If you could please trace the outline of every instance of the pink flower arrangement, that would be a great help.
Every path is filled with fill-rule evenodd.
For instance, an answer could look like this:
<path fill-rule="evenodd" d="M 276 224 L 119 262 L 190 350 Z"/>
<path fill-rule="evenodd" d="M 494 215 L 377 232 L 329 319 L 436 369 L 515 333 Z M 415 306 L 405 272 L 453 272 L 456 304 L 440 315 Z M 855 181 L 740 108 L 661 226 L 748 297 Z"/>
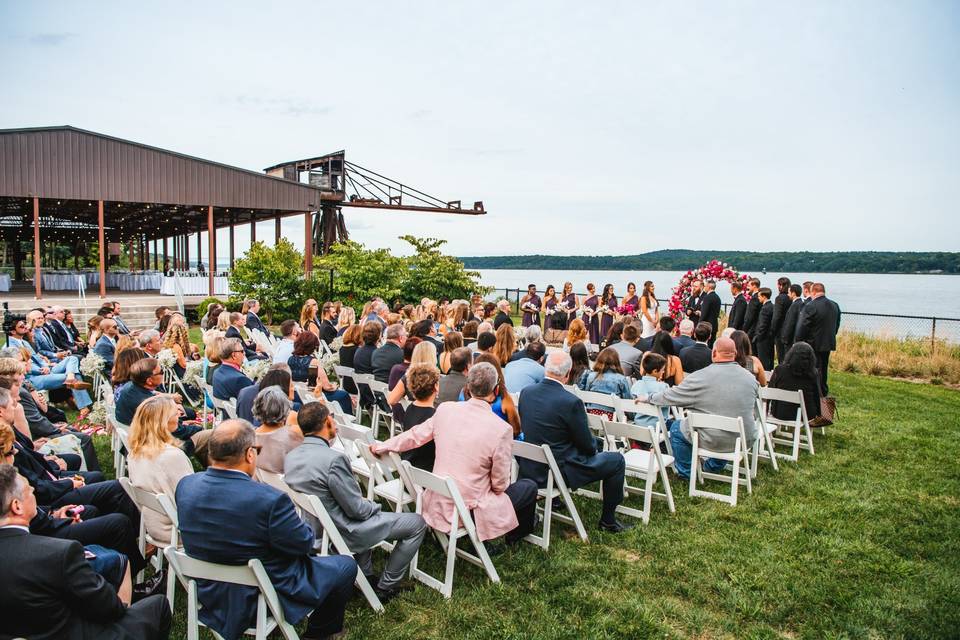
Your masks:
<path fill-rule="evenodd" d="M 743 287 L 745 298 L 749 301 L 746 284 L 750 277 L 746 274 L 741 274 L 732 266 L 714 259 L 700 267 L 686 272 L 681 278 L 677 286 L 672 289 L 672 293 L 669 303 L 669 314 L 679 322 L 684 316 L 683 311 L 691 293 L 693 281 L 711 279 L 718 281 L 739 282 Z"/>
<path fill-rule="evenodd" d="M 622 316 L 631 315 L 636 311 L 634 305 L 628 304 L 624 304 L 616 307 L 616 313 Z"/>

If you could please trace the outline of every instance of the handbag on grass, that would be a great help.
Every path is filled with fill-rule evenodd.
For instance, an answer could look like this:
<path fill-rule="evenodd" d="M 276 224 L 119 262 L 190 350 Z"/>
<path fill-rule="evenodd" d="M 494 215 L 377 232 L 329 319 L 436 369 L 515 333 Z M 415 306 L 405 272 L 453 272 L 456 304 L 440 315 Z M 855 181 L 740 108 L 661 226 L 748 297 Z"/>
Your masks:
<path fill-rule="evenodd" d="M 838 416 L 837 411 L 836 398 L 833 396 L 822 396 L 820 404 L 821 411 L 819 416 L 810 421 L 810 427 L 823 427 L 832 425 Z"/>

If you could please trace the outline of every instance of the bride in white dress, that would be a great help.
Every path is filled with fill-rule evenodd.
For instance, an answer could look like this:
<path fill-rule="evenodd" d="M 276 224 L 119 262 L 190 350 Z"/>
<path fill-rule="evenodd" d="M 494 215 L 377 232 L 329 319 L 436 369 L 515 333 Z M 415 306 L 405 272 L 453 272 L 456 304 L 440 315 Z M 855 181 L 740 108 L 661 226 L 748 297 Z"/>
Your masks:
<path fill-rule="evenodd" d="M 656 298 L 654 292 L 655 287 L 653 281 L 645 281 L 643 287 L 643 291 L 640 297 L 640 317 L 642 325 L 641 337 L 646 338 L 656 334 L 660 317 L 659 308 L 659 303 Z"/>

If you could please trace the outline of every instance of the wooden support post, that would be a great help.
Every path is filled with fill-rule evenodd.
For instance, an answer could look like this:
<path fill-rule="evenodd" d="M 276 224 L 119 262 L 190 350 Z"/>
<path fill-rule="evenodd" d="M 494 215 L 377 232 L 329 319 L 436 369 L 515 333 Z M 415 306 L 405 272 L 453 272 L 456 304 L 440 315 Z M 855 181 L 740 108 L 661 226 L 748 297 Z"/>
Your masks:
<path fill-rule="evenodd" d="M 235 214 L 230 214 L 229 237 L 229 267 L 231 271 L 233 270 L 235 261 Z"/>
<path fill-rule="evenodd" d="M 35 299 L 41 299 L 41 286 L 42 282 L 41 265 L 40 238 L 39 207 L 39 198 L 34 195 L 33 202 L 33 216 L 34 238 L 34 267 Z"/>
<path fill-rule="evenodd" d="M 202 243 L 201 234 L 203 226 L 202 222 L 199 221 L 197 231 L 197 256 L 198 270 L 199 268 L 199 264 L 202 260 Z"/>
<path fill-rule="evenodd" d="M 165 272 L 164 275 L 166 275 L 166 266 L 169 260 L 168 253 L 168 240 L 165 236 L 162 241 L 163 259 L 163 267 Z"/>
<path fill-rule="evenodd" d="M 189 234 L 184 234 L 183 238 L 184 248 L 184 264 L 183 271 L 189 271 L 190 267 Z"/>
<path fill-rule="evenodd" d="M 278 214 L 275 219 L 275 245 L 279 243 L 281 236 L 281 218 Z"/>
<path fill-rule="evenodd" d="M 160 271 L 159 260 L 159 242 L 157 238 L 154 238 L 153 243 L 153 271 Z"/>
<path fill-rule="evenodd" d="M 250 223 L 250 244 L 252 245 L 256 240 L 256 220 L 253 216 Z"/>
<path fill-rule="evenodd" d="M 104 204 L 103 200 L 98 200 L 98 237 L 99 259 L 99 294 L 100 298 L 106 298 L 106 279 L 105 275 L 106 269 L 106 253 L 107 249 L 105 241 L 104 220 Z"/>
<path fill-rule="evenodd" d="M 215 289 L 214 267 L 215 263 L 215 238 L 214 225 L 213 206 L 208 206 L 207 217 L 208 239 L 208 255 L 210 264 L 208 270 L 208 278 L 209 296 L 213 297 Z"/>
<path fill-rule="evenodd" d="M 313 244 L 312 221 L 312 212 L 308 211 L 304 213 L 305 235 L 304 262 L 304 272 L 306 277 L 310 276 L 313 266 Z"/>

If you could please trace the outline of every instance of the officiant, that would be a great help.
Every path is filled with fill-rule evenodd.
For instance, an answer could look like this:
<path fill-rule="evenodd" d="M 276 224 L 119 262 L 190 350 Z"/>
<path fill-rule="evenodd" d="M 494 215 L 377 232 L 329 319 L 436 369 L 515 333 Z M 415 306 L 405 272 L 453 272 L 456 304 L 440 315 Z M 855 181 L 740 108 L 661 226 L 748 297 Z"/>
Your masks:
<path fill-rule="evenodd" d="M 530 284 L 527 292 L 521 300 L 520 307 L 523 312 L 522 321 L 522 326 L 527 327 L 533 325 L 540 325 L 540 311 L 542 307 L 542 302 L 536 291 L 536 285 Z"/>

